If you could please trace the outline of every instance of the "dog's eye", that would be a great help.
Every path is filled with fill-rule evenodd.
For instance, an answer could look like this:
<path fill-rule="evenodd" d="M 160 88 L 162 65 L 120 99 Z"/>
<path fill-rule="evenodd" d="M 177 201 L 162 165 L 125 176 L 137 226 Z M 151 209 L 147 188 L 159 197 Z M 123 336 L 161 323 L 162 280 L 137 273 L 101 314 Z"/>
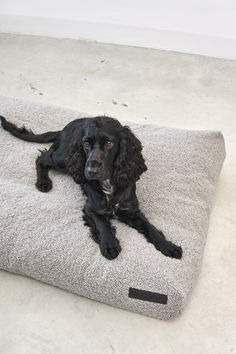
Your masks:
<path fill-rule="evenodd" d="M 90 146 L 89 142 L 87 141 L 86 140 L 83 144 L 84 147 L 87 148 Z"/>
<path fill-rule="evenodd" d="M 111 148 L 113 146 L 113 142 L 111 141 L 107 141 L 106 143 L 106 147 Z"/>

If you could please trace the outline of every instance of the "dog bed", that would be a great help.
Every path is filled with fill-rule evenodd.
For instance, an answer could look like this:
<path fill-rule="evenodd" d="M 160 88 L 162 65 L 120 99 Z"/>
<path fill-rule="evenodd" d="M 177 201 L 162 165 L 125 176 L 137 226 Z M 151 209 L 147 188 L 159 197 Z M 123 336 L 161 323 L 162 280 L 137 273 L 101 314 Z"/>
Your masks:
<path fill-rule="evenodd" d="M 88 227 L 84 226 L 81 210 L 85 200 L 78 185 L 69 176 L 50 171 L 53 182 L 53 189 L 48 193 L 40 193 L 35 187 L 35 161 L 39 150 L 50 145 L 31 143 L 19 140 L 0 128 L 0 154 L 1 158 L 0 185 L 1 204 L 0 215 L 1 220 L 0 249 L 0 269 L 27 276 L 89 298 L 138 313 L 165 320 L 173 318 L 182 312 L 199 273 L 208 226 L 209 216 L 216 184 L 225 156 L 224 136 L 218 131 L 193 131 L 129 123 L 131 128 L 144 145 L 143 152 L 148 169 L 137 183 L 137 193 L 141 208 L 152 223 L 166 235 L 168 239 L 183 248 L 183 258 L 179 260 L 166 257 L 155 249 L 141 234 L 125 225 L 113 220 L 122 249 L 116 260 L 109 261 L 102 256 L 98 246 L 92 239 Z M 37 133 L 53 130 L 60 130 L 70 121 L 85 115 L 76 111 L 0 96 L 0 114 L 19 126 L 24 125 Z"/>

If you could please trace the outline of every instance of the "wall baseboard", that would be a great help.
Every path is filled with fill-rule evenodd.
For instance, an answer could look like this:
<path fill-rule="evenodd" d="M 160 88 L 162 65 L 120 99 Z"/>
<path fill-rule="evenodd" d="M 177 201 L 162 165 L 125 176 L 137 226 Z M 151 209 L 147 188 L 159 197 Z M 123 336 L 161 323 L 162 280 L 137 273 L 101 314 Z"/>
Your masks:
<path fill-rule="evenodd" d="M 232 59 L 236 59 L 236 38 L 215 37 L 206 35 L 173 31 L 127 26 L 117 24 L 85 22 L 66 19 L 46 18 L 38 17 L 16 16 L 0 14 L 0 32 L 5 33 L 13 33 L 46 36 L 53 37 L 92 40 L 100 42 L 126 45 L 167 50 L 208 56 L 213 57 Z"/>

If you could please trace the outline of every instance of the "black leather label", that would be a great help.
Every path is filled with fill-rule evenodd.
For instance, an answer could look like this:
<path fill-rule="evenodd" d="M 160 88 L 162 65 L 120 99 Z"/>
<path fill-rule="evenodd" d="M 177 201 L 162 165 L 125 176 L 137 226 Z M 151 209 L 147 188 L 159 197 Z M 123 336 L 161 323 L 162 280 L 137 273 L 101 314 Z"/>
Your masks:
<path fill-rule="evenodd" d="M 152 302 L 163 304 L 167 304 L 168 297 L 167 296 L 167 295 L 154 292 L 133 288 L 130 287 L 129 290 L 129 297 L 135 299 Z"/>

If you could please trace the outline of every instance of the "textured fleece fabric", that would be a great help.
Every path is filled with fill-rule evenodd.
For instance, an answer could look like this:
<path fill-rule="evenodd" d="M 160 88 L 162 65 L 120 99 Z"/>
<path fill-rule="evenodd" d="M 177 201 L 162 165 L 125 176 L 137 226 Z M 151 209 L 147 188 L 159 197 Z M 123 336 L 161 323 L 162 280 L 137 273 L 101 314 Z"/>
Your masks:
<path fill-rule="evenodd" d="M 154 248 L 141 234 L 116 220 L 111 221 L 116 227 L 122 250 L 119 256 L 114 260 L 107 260 L 101 255 L 98 245 L 92 240 L 88 227 L 84 226 L 81 211 L 85 201 L 79 186 L 68 176 L 50 170 L 50 176 L 53 182 L 53 189 L 48 193 L 40 193 L 35 186 L 35 161 L 40 149 L 51 146 L 21 141 L 0 128 L 0 193 L 1 201 L 0 268 L 12 272 L 27 276 L 83 296 L 121 308 L 160 319 L 170 319 L 180 314 L 193 287 L 200 269 L 209 220 L 209 216 L 216 184 L 225 156 L 224 136 L 218 131 L 192 131 L 131 123 L 130 127 L 142 142 L 144 155 L 148 169 L 137 183 L 137 194 L 142 210 L 153 224 L 165 234 L 167 239 L 183 247 L 183 258 L 179 260 L 166 257 Z M 61 130 L 67 123 L 84 115 L 76 111 L 0 96 L 0 114 L 20 126 L 24 125 L 37 133 L 53 130 Z"/>

